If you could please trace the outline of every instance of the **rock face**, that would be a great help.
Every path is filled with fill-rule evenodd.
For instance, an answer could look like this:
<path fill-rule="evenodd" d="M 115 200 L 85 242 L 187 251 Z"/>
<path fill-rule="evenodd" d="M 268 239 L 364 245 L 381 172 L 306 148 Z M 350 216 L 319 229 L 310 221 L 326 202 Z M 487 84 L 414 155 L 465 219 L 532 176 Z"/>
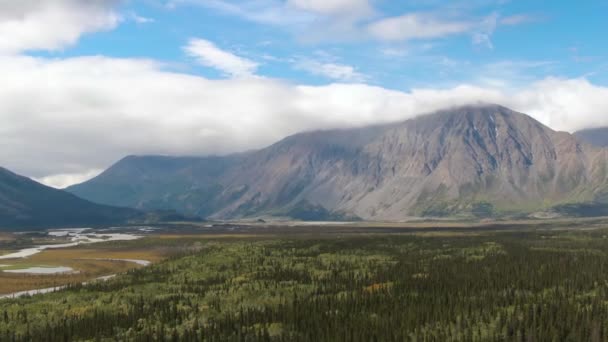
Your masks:
<path fill-rule="evenodd" d="M 141 216 L 137 210 L 113 207 L 95 204 L 77 197 L 72 194 L 59 190 L 47 187 L 28 178 L 19 176 L 3 168 L 0 168 L 0 228 L 14 228 L 61 227 L 80 225 L 124 223 L 132 218 Z"/>
<path fill-rule="evenodd" d="M 608 147 L 608 126 L 603 128 L 599 128 L 583 130 L 575 133 L 575 135 L 581 140 L 598 147 Z"/>
<path fill-rule="evenodd" d="M 448 109 L 396 124 L 353 129 L 320 131 L 297 134 L 259 151 L 225 157 L 180 158 L 158 157 L 126 157 L 95 179 L 68 189 L 72 193 L 99 203 L 158 209 L 175 209 L 184 213 L 217 218 L 236 218 L 264 215 L 276 215 L 318 220 L 333 219 L 400 220 L 415 216 L 450 216 L 461 215 L 482 217 L 510 214 L 524 214 L 582 203 L 601 203 L 608 193 L 607 150 L 582 143 L 572 135 L 551 130 L 530 117 L 497 105 L 480 105 Z"/>

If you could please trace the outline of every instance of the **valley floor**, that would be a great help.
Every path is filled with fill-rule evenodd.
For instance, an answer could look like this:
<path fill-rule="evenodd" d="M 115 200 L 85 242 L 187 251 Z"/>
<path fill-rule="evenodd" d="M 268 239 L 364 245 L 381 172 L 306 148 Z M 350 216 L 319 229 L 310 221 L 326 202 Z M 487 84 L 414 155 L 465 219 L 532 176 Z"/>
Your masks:
<path fill-rule="evenodd" d="M 76 245 L 68 236 L 54 236 L 50 233 L 33 232 L 29 233 L 3 234 L 4 239 L 0 243 L 0 299 L 18 292 L 65 286 L 71 284 L 81 283 L 138 268 L 149 262 L 156 262 L 165 258 L 166 251 L 159 248 L 146 248 L 143 241 L 136 244 L 131 241 L 110 241 L 98 243 L 85 243 Z M 39 246 L 52 247 L 44 249 Z M 71 246 L 64 248 L 60 246 Z"/>
<path fill-rule="evenodd" d="M 482 225 L 468 224 L 368 225 L 290 226 L 268 225 L 247 226 L 232 224 L 209 227 L 184 224 L 165 227 L 138 240 L 102 243 L 89 246 L 45 251 L 26 261 L 31 264 L 45 263 L 68 266 L 86 271 L 68 276 L 74 285 L 58 292 L 15 299 L 0 300 L 0 340 L 48 340 L 291 341 L 396 341 L 413 340 L 502 341 L 506 340 L 563 341 L 603 341 L 608 339 L 608 221 L 598 220 L 512 223 Z M 117 277 L 83 286 L 78 284 L 83 278 L 121 272 Z M 155 262 L 147 267 L 108 260 L 112 259 L 148 259 Z M 28 276 L 38 282 L 46 276 Z"/>

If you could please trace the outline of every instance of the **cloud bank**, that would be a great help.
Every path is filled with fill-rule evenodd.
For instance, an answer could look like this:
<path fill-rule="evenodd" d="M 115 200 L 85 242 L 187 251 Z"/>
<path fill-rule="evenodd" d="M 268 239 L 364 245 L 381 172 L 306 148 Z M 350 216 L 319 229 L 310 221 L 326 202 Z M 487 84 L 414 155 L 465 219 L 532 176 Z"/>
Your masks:
<path fill-rule="evenodd" d="M 465 84 L 447 89 L 414 89 L 406 93 L 363 84 L 332 84 L 321 86 L 304 86 L 261 77 L 240 79 L 212 80 L 197 76 L 167 71 L 162 64 L 150 60 L 89 57 L 63 59 L 48 59 L 23 56 L 0 57 L 0 146 L 0 159 L 6 167 L 54 185 L 65 185 L 106 167 L 128 154 L 155 154 L 188 155 L 221 154 L 263 147 L 291 134 L 306 130 L 348 127 L 403 120 L 444 107 L 481 101 L 498 103 L 529 114 L 555 129 L 572 131 L 582 128 L 608 124 L 608 88 L 594 85 L 584 79 L 561 79 L 549 78 L 514 91 Z"/>
<path fill-rule="evenodd" d="M 79 0 L 20 0 L 16 1 L 0 1 L 0 54 L 17 53 L 30 50 L 58 50 L 77 42 L 78 38 L 84 34 L 92 32 L 112 29 L 119 23 L 120 17 L 115 10 L 118 0 L 89 0 L 85 1 Z"/>

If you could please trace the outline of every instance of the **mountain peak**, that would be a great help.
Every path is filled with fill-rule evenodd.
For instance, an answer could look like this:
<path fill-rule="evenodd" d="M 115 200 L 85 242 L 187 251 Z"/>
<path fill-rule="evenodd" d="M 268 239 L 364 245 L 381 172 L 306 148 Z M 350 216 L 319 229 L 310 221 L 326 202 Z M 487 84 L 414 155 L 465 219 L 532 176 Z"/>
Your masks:
<path fill-rule="evenodd" d="M 550 135 L 555 132 L 528 115 L 514 111 L 501 105 L 481 103 L 454 107 L 437 111 L 405 121 L 404 126 L 410 129 L 402 133 L 407 134 L 412 131 L 417 132 L 425 136 L 431 136 L 439 133 L 443 142 L 449 135 L 453 138 L 460 137 L 464 138 L 471 137 L 479 141 L 483 139 L 486 143 L 501 144 L 506 139 L 524 140 L 538 135 L 545 136 Z"/>
<path fill-rule="evenodd" d="M 606 177 L 602 173 L 607 162 L 605 154 L 596 154 L 567 133 L 558 133 L 526 115 L 495 104 L 479 103 L 445 109 L 395 124 L 340 130 L 317 131 L 295 135 L 264 149 L 233 157 L 229 163 L 218 163 L 221 159 L 202 158 L 173 163 L 167 160 L 159 160 L 152 173 L 149 167 L 142 173 L 121 172 L 114 170 L 70 190 L 77 194 L 100 203 L 148 208 L 176 209 L 186 213 L 214 218 L 234 218 L 259 215 L 309 215 L 303 212 L 310 211 L 316 218 L 355 217 L 372 220 L 400 220 L 413 216 L 443 216 L 476 212 L 479 205 L 485 210 L 507 212 L 542 210 L 570 198 L 580 201 L 593 201 L 596 194 L 608 189 Z M 155 183 L 153 189 L 145 185 Z"/>
<path fill-rule="evenodd" d="M 536 121 L 536 120 L 525 114 L 514 111 L 506 107 L 497 104 L 483 103 L 477 103 L 473 104 L 469 104 L 451 107 L 432 112 L 419 117 L 432 116 L 443 116 L 463 118 L 476 118 L 493 120 L 497 116 L 515 116 L 524 117 L 530 120 Z"/>
<path fill-rule="evenodd" d="M 448 111 L 450 112 L 457 111 L 455 112 L 466 111 L 478 111 L 480 110 L 485 111 L 489 110 L 502 111 L 508 111 L 512 112 L 512 110 L 508 108 L 501 105 L 495 103 L 481 102 L 476 102 L 472 103 L 467 104 L 454 106 L 445 108 L 439 111 L 444 112 Z"/>

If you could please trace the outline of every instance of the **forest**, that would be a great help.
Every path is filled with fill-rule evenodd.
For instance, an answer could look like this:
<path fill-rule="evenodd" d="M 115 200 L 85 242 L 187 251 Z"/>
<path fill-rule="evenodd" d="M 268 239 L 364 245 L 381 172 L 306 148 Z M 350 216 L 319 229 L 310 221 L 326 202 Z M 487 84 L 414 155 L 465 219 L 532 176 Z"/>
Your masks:
<path fill-rule="evenodd" d="M 7 341 L 477 341 L 608 341 L 608 230 L 557 230 L 531 229 L 527 230 L 453 232 L 357 234 L 239 237 L 212 239 L 201 237 L 182 240 L 184 247 L 167 259 L 149 267 L 131 270 L 110 280 L 78 285 L 53 293 L 0 301 L 0 340 Z"/>

